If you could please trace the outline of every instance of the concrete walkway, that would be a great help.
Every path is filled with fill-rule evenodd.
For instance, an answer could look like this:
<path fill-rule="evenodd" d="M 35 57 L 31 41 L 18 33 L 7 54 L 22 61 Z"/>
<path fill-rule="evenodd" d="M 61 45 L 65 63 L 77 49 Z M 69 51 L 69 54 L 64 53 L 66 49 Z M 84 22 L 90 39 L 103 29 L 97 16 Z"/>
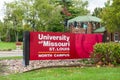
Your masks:
<path fill-rule="evenodd" d="M 12 57 L 19 56 L 23 56 L 23 51 L 21 50 L 14 50 L 10 51 L 0 51 L 0 57 Z"/>

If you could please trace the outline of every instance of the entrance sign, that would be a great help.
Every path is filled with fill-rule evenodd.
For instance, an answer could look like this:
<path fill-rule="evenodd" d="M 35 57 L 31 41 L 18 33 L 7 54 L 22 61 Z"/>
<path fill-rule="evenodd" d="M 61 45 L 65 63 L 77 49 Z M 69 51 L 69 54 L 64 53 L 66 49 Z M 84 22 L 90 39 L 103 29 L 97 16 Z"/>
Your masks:
<path fill-rule="evenodd" d="M 29 46 L 28 45 L 29 51 L 28 51 L 28 48 L 27 51 L 28 53 L 24 53 L 24 55 L 27 54 L 29 54 L 29 60 L 48 60 L 65 59 L 71 59 L 86 58 L 90 58 L 91 53 L 93 50 L 93 46 L 97 43 L 98 43 L 102 42 L 103 36 L 100 34 L 80 34 L 68 33 L 52 32 L 29 32 L 29 45 L 27 41 L 26 41 Z M 27 50 L 25 49 L 24 50 Z M 25 52 L 27 52 L 25 51 L 24 51 Z M 28 60 L 28 57 L 27 58 Z"/>
<path fill-rule="evenodd" d="M 40 60 L 55 59 L 65 59 L 70 57 L 70 34 L 64 33 L 65 34 L 61 33 L 45 32 L 30 32 L 30 60 Z"/>

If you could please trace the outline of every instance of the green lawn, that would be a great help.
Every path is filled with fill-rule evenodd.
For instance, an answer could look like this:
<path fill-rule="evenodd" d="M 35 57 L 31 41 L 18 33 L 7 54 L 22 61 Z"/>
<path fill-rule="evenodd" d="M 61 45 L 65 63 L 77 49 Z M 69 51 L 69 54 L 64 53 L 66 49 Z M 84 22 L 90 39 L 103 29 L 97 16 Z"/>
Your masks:
<path fill-rule="evenodd" d="M 34 71 L 25 73 L 17 74 L 10 75 L 8 76 L 2 76 L 1 75 L 0 80 L 120 80 L 120 67 L 110 68 L 112 67 L 100 67 L 102 68 L 91 67 L 83 68 L 75 67 L 73 68 L 59 68 L 43 69 Z"/>
<path fill-rule="evenodd" d="M 11 50 L 16 49 L 16 47 L 15 42 L 0 42 L 0 50 Z"/>
<path fill-rule="evenodd" d="M 10 60 L 19 59 L 23 59 L 23 57 L 21 56 L 17 56 L 13 57 L 0 57 L 0 60 Z"/>

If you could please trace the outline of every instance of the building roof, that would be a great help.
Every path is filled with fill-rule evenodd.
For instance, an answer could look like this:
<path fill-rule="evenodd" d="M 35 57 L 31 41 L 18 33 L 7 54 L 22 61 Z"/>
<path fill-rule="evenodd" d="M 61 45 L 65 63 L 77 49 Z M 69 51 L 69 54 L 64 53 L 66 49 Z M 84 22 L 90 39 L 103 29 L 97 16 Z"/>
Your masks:
<path fill-rule="evenodd" d="M 102 33 L 106 31 L 105 27 L 101 27 L 93 31 L 95 33 Z"/>
<path fill-rule="evenodd" d="M 79 16 L 72 19 L 68 20 L 68 22 L 67 26 L 69 26 L 70 23 L 79 22 L 100 22 L 102 20 L 100 18 L 93 16 L 85 15 L 87 16 Z"/>
<path fill-rule="evenodd" d="M 92 22 L 90 21 L 95 22 L 100 22 L 101 20 L 101 19 L 94 16 L 90 16 L 86 15 L 88 16 L 79 16 L 72 19 L 68 20 L 68 23 L 75 22 L 75 21 L 78 22 Z"/>

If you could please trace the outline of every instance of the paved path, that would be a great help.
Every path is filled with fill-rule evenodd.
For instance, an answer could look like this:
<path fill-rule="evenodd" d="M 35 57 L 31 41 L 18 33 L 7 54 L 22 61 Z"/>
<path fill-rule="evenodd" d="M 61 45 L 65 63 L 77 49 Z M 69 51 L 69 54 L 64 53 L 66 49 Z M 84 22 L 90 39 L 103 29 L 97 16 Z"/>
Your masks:
<path fill-rule="evenodd" d="M 21 50 L 15 50 L 11 51 L 0 51 L 0 57 L 10 57 L 19 56 L 23 56 L 23 51 Z"/>

